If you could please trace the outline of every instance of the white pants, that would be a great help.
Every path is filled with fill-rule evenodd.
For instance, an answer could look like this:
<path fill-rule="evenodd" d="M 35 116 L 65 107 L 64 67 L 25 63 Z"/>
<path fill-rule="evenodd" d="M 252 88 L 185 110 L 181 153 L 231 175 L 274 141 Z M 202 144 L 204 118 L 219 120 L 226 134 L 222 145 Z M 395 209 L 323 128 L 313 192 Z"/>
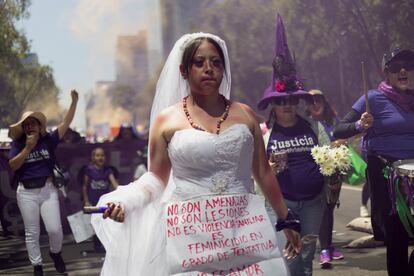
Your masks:
<path fill-rule="evenodd" d="M 44 187 L 32 189 L 25 189 L 22 184 L 19 185 L 16 193 L 17 201 L 23 220 L 25 228 L 26 247 L 28 252 L 29 258 L 32 265 L 38 265 L 42 264 L 42 260 L 39 241 L 40 231 L 40 215 L 41 215 L 49 237 L 50 250 L 52 253 L 56 253 L 60 252 L 62 247 L 63 235 L 61 223 L 59 203 L 57 190 L 51 181 L 47 181 Z"/>

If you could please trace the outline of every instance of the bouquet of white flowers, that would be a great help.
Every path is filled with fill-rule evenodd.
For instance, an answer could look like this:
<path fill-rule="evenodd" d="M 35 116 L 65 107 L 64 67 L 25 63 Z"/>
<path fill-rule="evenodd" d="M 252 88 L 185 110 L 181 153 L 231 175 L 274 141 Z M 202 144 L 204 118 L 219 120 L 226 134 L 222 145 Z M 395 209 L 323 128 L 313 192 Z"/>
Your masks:
<path fill-rule="evenodd" d="M 328 184 L 328 189 L 326 189 L 328 203 L 336 203 L 339 207 L 339 202 L 338 200 L 342 182 L 342 178 L 351 167 L 350 153 L 348 147 L 342 145 L 338 147 L 322 146 L 316 146 L 311 149 L 311 154 L 316 163 L 318 164 L 321 174 L 325 176 L 330 177 Z"/>
<path fill-rule="evenodd" d="M 342 174 L 346 174 L 346 172 L 350 169 L 351 165 L 350 154 L 349 149 L 344 145 L 338 147 L 322 146 L 316 146 L 312 148 L 311 153 L 313 158 L 320 168 L 320 172 L 325 176 L 330 176 L 336 173 Z"/>

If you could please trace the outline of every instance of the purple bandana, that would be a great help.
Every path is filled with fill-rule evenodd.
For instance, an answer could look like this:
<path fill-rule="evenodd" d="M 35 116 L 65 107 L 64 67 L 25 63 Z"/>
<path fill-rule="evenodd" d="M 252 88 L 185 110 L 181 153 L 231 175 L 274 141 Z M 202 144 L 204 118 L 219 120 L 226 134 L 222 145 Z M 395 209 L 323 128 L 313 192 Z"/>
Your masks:
<path fill-rule="evenodd" d="M 406 112 L 414 112 L 414 94 L 412 91 L 400 93 L 396 91 L 393 87 L 389 86 L 385 81 L 383 81 L 378 85 L 378 90 L 381 92 L 388 98 L 399 106 Z"/>

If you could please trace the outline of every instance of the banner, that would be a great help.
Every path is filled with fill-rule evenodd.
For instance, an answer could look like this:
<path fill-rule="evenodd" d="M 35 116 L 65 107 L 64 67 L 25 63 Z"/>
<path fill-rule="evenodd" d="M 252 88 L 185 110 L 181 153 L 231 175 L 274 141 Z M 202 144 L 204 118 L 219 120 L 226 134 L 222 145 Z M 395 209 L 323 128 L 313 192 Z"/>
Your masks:
<path fill-rule="evenodd" d="M 263 200 L 252 194 L 233 194 L 235 195 L 212 196 L 205 196 L 195 199 L 167 204 L 165 212 L 168 262 L 171 274 L 194 271 L 217 274 L 221 273 L 242 271 L 246 269 L 262 271 L 266 268 L 260 266 L 259 262 L 272 258 L 280 257 L 280 252 L 277 246 L 276 235 L 266 213 Z"/>

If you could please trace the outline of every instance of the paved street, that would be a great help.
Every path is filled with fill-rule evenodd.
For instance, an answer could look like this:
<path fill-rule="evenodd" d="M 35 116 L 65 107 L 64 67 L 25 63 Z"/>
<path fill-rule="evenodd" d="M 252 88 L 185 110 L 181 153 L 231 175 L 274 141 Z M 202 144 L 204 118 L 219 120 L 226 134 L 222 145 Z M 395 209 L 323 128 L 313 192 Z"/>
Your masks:
<path fill-rule="evenodd" d="M 386 275 L 385 252 L 385 247 L 357 249 L 342 248 L 353 240 L 368 235 L 361 232 L 351 231 L 345 227 L 347 223 L 359 215 L 360 197 L 360 186 L 356 187 L 344 186 L 341 196 L 341 204 L 340 208 L 335 210 L 334 241 L 336 247 L 343 251 L 345 255 L 345 259 L 338 261 L 334 261 L 334 268 L 327 270 L 323 270 L 319 268 L 318 259 L 319 255 L 315 256 L 314 267 L 314 275 L 333 275 L 337 276 L 346 275 L 370 275 L 381 276 Z M 68 273 L 65 275 L 99 275 L 100 269 L 104 255 L 90 252 L 84 257 L 81 251 L 93 249 L 92 242 L 85 242 L 80 244 L 76 244 L 71 236 L 66 236 L 64 242 L 64 248 L 63 253 L 67 266 Z M 28 262 L 23 239 L 21 237 L 5 238 L 0 238 L 0 275 L 32 275 L 32 268 Z M 46 237 L 42 237 L 42 251 L 45 258 L 45 275 L 60 275 L 55 270 L 48 256 L 48 250 Z"/>

